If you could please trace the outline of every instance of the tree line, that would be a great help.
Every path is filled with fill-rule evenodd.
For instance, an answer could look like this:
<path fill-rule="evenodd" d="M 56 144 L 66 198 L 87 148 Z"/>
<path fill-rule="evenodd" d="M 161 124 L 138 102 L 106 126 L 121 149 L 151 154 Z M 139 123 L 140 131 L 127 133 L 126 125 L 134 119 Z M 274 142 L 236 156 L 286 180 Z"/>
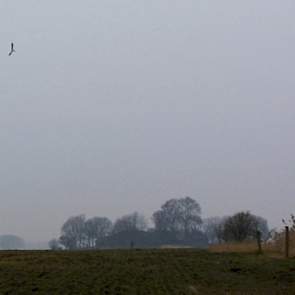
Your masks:
<path fill-rule="evenodd" d="M 252 215 L 250 212 L 238 212 L 232 216 L 201 219 L 201 208 L 198 202 L 194 199 L 190 197 L 176 199 L 170 199 L 163 204 L 160 209 L 154 212 L 151 218 L 153 226 L 149 226 L 145 216 L 137 212 L 125 215 L 112 222 L 108 217 L 94 217 L 87 219 L 85 215 L 72 216 L 65 221 L 61 228 L 60 238 L 51 240 L 49 243 L 50 249 L 67 249 L 71 250 L 84 249 L 115 248 L 134 248 L 159 247 L 167 245 L 172 246 L 188 246 L 204 248 L 209 244 L 220 243 L 231 241 L 241 241 L 255 239 L 258 230 L 264 239 L 268 239 L 269 231 L 267 220 L 259 216 Z"/>

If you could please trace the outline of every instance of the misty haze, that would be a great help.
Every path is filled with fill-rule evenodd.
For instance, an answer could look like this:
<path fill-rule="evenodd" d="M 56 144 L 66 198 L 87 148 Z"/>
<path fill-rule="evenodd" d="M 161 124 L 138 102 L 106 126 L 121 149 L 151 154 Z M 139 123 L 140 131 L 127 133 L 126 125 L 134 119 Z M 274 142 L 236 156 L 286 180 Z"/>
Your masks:
<path fill-rule="evenodd" d="M 190 195 L 198 200 L 205 216 L 231 214 L 238 210 L 245 209 L 267 217 L 273 227 L 280 225 L 281 218 L 290 214 L 294 189 L 294 170 L 291 165 L 294 160 L 294 101 L 293 97 L 295 30 L 292 18 L 293 1 L 285 1 L 283 5 L 275 1 L 181 1 L 99 1 L 43 2 L 30 0 L 25 2 L 19 1 L 2 1 L 0 6 L 1 22 L 1 117 L 1 191 L 0 232 L 17 234 L 30 241 L 45 241 L 58 234 L 60 225 L 69 216 L 83 213 L 91 216 L 105 214 L 113 218 L 137 210 L 149 215 L 168 198 Z M 6 56 L 11 41 L 15 42 L 16 54 L 10 58 Z"/>
<path fill-rule="evenodd" d="M 281 255 L 289 255 L 283 245 L 286 225 L 290 228 L 291 239 L 295 230 L 294 203 L 295 181 L 294 155 L 295 145 L 294 133 L 295 121 L 294 81 L 295 23 L 294 16 L 295 2 L 290 0 L 280 2 L 272 0 L 249 1 L 229 0 L 139 0 L 135 1 L 93 0 L 75 1 L 2 0 L 0 4 L 0 160 L 0 249 L 32 249 L 73 250 L 174 247 L 212 249 L 217 245 L 249 242 L 260 253 L 275 241 Z"/>

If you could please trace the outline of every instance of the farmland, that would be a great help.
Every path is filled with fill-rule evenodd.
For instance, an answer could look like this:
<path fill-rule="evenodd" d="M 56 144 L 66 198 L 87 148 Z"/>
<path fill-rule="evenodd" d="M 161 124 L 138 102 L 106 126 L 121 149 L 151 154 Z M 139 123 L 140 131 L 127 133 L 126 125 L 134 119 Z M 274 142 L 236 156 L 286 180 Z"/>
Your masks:
<path fill-rule="evenodd" d="M 20 295 L 25 294 L 72 294 L 88 295 L 95 294 L 123 294 L 129 295 L 136 294 L 142 295 L 149 294 L 274 294 L 295 294 L 295 259 L 285 260 L 252 254 L 214 253 L 189 249 L 149 250 L 138 250 L 116 250 L 73 252 L 62 251 L 58 252 L 44 251 L 16 251 L 0 252 L 0 294 Z"/>

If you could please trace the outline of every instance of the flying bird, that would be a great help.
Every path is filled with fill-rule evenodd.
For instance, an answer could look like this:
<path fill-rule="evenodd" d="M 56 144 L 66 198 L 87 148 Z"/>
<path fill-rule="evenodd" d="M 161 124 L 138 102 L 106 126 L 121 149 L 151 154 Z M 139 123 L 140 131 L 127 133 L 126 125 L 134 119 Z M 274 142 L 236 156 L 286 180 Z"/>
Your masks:
<path fill-rule="evenodd" d="M 11 51 L 9 52 L 9 56 L 10 56 L 15 52 L 16 52 L 14 49 L 14 43 L 11 43 Z"/>

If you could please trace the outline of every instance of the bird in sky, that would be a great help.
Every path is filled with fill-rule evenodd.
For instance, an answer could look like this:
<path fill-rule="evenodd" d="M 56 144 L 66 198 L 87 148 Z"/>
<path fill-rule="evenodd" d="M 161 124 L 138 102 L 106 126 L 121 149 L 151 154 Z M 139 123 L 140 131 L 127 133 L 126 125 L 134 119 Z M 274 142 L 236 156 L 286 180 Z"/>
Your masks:
<path fill-rule="evenodd" d="M 15 52 L 16 52 L 14 49 L 14 43 L 11 43 L 11 51 L 9 52 L 9 56 L 10 56 Z"/>

